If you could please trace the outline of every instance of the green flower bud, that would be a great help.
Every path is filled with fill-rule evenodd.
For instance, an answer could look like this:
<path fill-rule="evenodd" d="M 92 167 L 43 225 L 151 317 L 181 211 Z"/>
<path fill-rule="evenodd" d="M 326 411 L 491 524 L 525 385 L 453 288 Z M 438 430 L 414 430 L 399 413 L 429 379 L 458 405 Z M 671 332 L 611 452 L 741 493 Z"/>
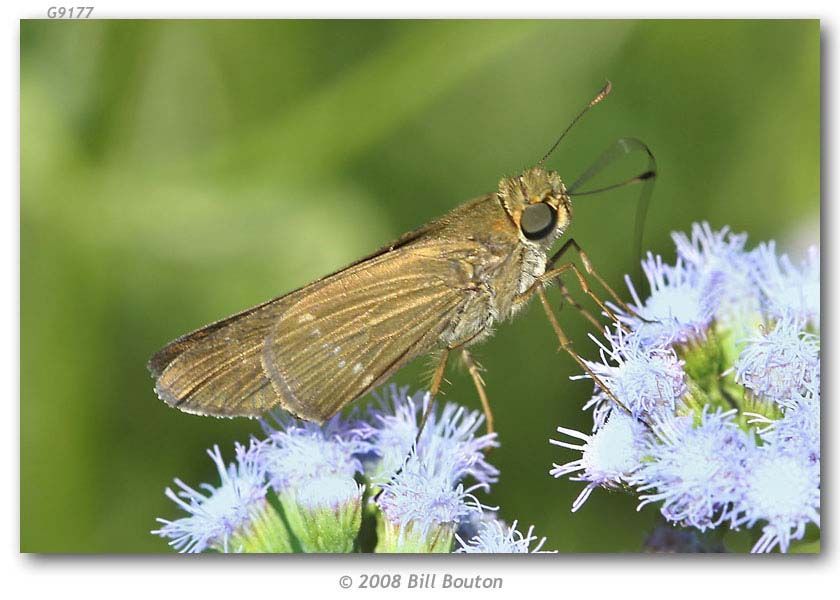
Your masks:
<path fill-rule="evenodd" d="M 230 535 L 229 547 L 245 553 L 291 553 L 293 549 L 290 533 L 278 513 L 266 500 L 253 506 L 249 512 L 249 518 L 237 529 Z M 213 549 L 223 551 L 222 547 Z"/>
<path fill-rule="evenodd" d="M 380 520 L 378 526 L 378 542 L 375 552 L 380 553 L 448 553 L 452 551 L 455 527 L 452 523 L 439 524 L 431 527 L 425 528 L 415 520 L 403 525 L 391 522 L 380 514 Z"/>
<path fill-rule="evenodd" d="M 298 538 L 302 551 L 310 553 L 345 553 L 352 552 L 361 524 L 361 508 L 363 489 L 352 478 L 331 476 L 309 481 L 301 487 L 291 488 L 280 494 L 279 498 L 292 533 Z"/>

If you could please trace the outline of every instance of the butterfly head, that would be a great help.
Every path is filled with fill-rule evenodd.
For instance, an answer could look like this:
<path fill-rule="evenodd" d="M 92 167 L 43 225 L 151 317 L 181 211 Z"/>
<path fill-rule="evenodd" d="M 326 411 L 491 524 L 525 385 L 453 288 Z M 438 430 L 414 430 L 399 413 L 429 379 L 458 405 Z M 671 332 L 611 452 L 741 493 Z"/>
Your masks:
<path fill-rule="evenodd" d="M 568 228 L 572 217 L 571 200 L 561 179 L 557 172 L 544 169 L 540 166 L 535 166 L 514 177 L 505 178 L 500 181 L 498 193 L 504 207 L 512 221 L 518 229 L 519 237 L 526 243 L 535 243 L 550 245 Z"/>

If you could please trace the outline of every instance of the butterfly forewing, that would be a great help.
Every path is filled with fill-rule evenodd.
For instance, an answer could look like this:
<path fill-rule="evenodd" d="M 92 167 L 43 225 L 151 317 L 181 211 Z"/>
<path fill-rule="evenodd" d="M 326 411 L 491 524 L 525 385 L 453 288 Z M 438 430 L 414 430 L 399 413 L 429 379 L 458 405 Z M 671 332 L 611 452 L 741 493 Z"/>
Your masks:
<path fill-rule="evenodd" d="M 352 268 L 341 277 L 336 277 L 289 307 L 273 326 L 264 346 L 263 366 L 288 409 L 304 418 L 323 421 L 348 403 L 384 381 L 395 371 L 414 358 L 431 350 L 469 295 L 470 261 L 479 249 L 473 242 L 435 242 L 410 245 Z"/>
<path fill-rule="evenodd" d="M 171 343 L 156 354 L 150 362 L 150 367 L 157 376 L 155 390 L 162 400 L 187 412 L 225 416 L 257 416 L 277 405 L 279 400 L 262 368 L 260 360 L 263 342 L 272 324 L 297 293 L 293 293 L 187 335 Z"/>
<path fill-rule="evenodd" d="M 153 357 L 149 367 L 159 376 L 156 387 L 159 396 L 168 403 L 188 412 L 226 416 L 257 416 L 278 405 L 303 418 L 321 422 L 387 378 L 407 362 L 433 348 L 439 336 L 469 297 L 474 261 L 483 248 L 473 241 L 415 241 L 381 252 L 306 287 L 176 340 Z"/>

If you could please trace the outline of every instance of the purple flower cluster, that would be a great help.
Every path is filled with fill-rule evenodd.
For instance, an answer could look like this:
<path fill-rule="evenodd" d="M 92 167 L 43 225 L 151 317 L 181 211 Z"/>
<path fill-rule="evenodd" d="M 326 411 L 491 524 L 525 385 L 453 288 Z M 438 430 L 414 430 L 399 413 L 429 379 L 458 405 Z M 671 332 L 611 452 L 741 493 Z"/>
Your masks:
<path fill-rule="evenodd" d="M 229 542 L 234 533 L 251 519 L 252 511 L 265 506 L 268 485 L 259 459 L 260 443 L 255 441 L 248 447 L 236 444 L 236 462 L 226 467 L 218 445 L 208 452 L 216 467 L 221 481 L 217 488 L 203 483 L 198 491 L 176 477 L 175 482 L 179 489 L 178 493 L 167 487 L 164 494 L 190 515 L 173 521 L 157 519 L 163 526 L 151 533 L 170 539 L 170 545 L 181 552 L 190 553 L 200 553 L 211 547 L 227 553 L 230 549 Z"/>
<path fill-rule="evenodd" d="M 456 531 L 478 521 L 485 525 L 467 545 L 471 551 L 526 551 L 534 539 L 530 531 L 524 536 L 512 528 L 495 530 L 504 526 L 494 518 L 486 519 L 485 507 L 474 494 L 498 480 L 499 471 L 485 459 L 485 450 L 498 446 L 495 434 L 477 435 L 484 416 L 451 402 L 431 411 L 419 441 L 415 444 L 422 412 L 431 406 L 428 393 L 410 394 L 392 385 L 378 396 L 378 403 L 369 409 L 365 418 L 337 416 L 320 426 L 298 421 L 286 415 L 273 415 L 271 421 L 263 421 L 264 438 L 236 448 L 236 461 L 226 467 L 218 447 L 210 452 L 221 480 L 219 487 L 202 484 L 199 491 L 176 479 L 180 492 L 167 489 L 165 494 L 189 515 L 171 521 L 159 519 L 163 526 L 152 532 L 169 540 L 172 547 L 183 552 L 238 552 L 307 551 L 350 551 L 360 526 L 362 508 L 377 519 L 381 538 L 375 551 L 451 551 Z M 278 517 L 269 495 L 276 495 L 286 515 L 286 522 Z"/>
<path fill-rule="evenodd" d="M 673 266 L 649 254 L 642 264 L 651 292 L 644 301 L 627 278 L 632 302 L 629 306 L 611 306 L 619 320 L 597 342 L 600 361 L 585 361 L 588 368 L 609 391 L 598 388 L 584 408 L 593 410 L 593 431 L 587 434 L 560 427 L 558 432 L 581 443 L 551 440 L 554 444 L 580 453 L 580 457 L 564 464 L 555 464 L 550 473 L 556 477 L 567 475 L 587 485 L 571 507 L 578 511 L 595 488 L 621 488 L 639 495 L 639 508 L 654 503 L 669 523 L 703 530 L 718 528 L 761 528 L 753 552 L 788 551 L 792 542 L 803 539 L 809 525 L 818 531 L 820 519 L 820 302 L 819 250 L 813 247 L 799 266 L 786 255 L 778 256 L 773 242 L 746 250 L 746 234 L 733 235 L 727 228 L 717 231 L 704 223 L 694 225 L 690 235 L 673 234 L 678 256 Z"/>

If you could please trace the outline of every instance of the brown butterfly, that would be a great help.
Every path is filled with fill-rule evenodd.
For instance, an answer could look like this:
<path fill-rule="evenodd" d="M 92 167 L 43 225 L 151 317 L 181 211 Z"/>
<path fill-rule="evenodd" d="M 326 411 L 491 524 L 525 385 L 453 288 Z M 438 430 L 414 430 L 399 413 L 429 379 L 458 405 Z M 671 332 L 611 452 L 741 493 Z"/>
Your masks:
<path fill-rule="evenodd" d="M 590 291 L 583 275 L 571 261 L 556 267 L 555 263 L 570 247 L 579 251 L 586 271 L 603 284 L 617 302 L 622 302 L 595 272 L 572 238 L 551 258 L 548 252 L 571 224 L 574 190 L 616 157 L 641 148 L 649 155 L 649 170 L 622 183 L 653 180 L 655 164 L 648 148 L 635 139 L 622 139 L 568 190 L 558 174 L 541 166 L 576 121 L 610 92 L 609 82 L 567 128 L 537 166 L 500 181 L 497 191 L 462 204 L 447 214 L 346 267 L 311 284 L 180 337 L 155 354 L 148 363 L 158 396 L 168 404 L 190 413 L 228 417 L 260 415 L 278 406 L 305 420 L 322 422 L 382 383 L 415 358 L 437 352 L 441 355 L 430 389 L 433 395 L 438 391 L 449 354 L 460 350 L 478 389 L 492 432 L 492 418 L 478 368 L 466 348 L 490 336 L 494 325 L 515 315 L 537 292 L 545 304 L 543 288 L 561 274 L 572 270 L 585 290 L 603 310 L 610 310 Z M 564 336 L 553 318 L 557 335 Z"/>

